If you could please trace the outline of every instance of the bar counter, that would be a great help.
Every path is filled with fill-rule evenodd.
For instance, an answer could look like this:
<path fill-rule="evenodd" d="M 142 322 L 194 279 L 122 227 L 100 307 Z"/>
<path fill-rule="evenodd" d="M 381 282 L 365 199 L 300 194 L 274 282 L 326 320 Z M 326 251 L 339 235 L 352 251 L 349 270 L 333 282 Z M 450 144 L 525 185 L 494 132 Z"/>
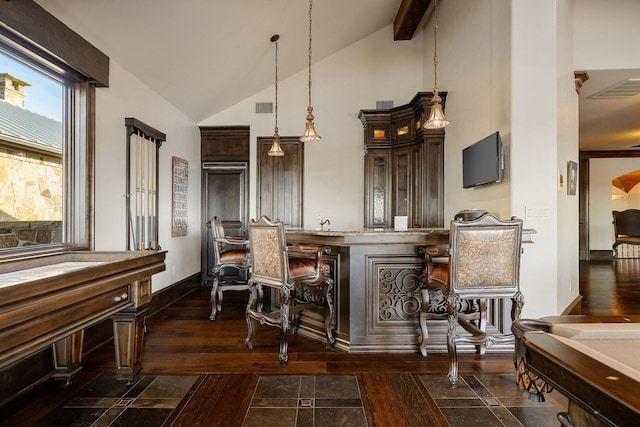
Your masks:
<path fill-rule="evenodd" d="M 419 254 L 419 249 L 428 245 L 447 243 L 449 230 L 443 228 L 396 230 L 391 229 L 375 230 L 371 229 L 352 231 L 286 229 L 287 243 L 302 243 L 328 246 L 328 253 L 324 258 L 330 265 L 334 283 L 334 304 L 336 316 L 336 347 L 352 353 L 363 353 L 388 352 L 405 353 L 418 351 L 418 319 L 421 300 L 421 275 L 425 265 L 424 257 Z M 301 321 L 299 333 L 324 341 L 323 319 L 319 313 L 305 313 Z"/>
<path fill-rule="evenodd" d="M 351 231 L 290 229 L 286 230 L 287 242 L 293 244 L 302 243 L 327 246 L 328 250 L 325 259 L 330 265 L 334 283 L 334 304 L 336 316 L 336 347 L 351 353 L 407 353 L 418 352 L 418 320 L 421 303 L 421 276 L 426 263 L 424 257 L 418 253 L 421 247 L 437 244 L 447 244 L 449 240 L 449 228 L 411 228 L 401 231 L 390 229 L 368 229 Z M 446 352 L 446 320 L 428 320 L 430 341 L 427 347 L 429 352 Z M 310 312 L 303 315 L 298 333 L 302 333 L 324 343 L 323 317 L 319 314 Z M 532 243 L 531 237 L 536 231 L 528 229 L 523 231 L 523 243 Z M 487 329 L 509 327 L 510 325 L 489 325 Z"/>

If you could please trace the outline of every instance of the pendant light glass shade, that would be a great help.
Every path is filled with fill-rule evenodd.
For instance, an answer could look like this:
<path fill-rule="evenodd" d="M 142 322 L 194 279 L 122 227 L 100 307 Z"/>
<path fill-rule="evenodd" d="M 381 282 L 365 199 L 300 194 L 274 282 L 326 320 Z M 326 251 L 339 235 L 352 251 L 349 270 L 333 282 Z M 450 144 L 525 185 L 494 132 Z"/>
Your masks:
<path fill-rule="evenodd" d="M 312 44 L 312 0 L 309 0 L 309 38 L 308 61 L 308 103 L 305 128 L 304 134 L 298 139 L 302 142 L 318 142 L 322 137 L 316 132 L 313 121 L 314 117 L 312 113 L 313 109 L 311 101 L 311 89 L 312 85 L 311 72 Z"/>
<path fill-rule="evenodd" d="M 270 40 L 275 43 L 275 105 L 274 109 L 275 115 L 275 124 L 273 140 L 272 145 L 268 152 L 268 156 L 284 156 L 284 152 L 281 147 L 280 142 L 280 138 L 278 128 L 278 61 L 277 63 L 278 55 L 278 45 L 279 35 L 273 35 Z"/>
<path fill-rule="evenodd" d="M 424 128 L 429 129 L 440 129 L 446 127 L 451 122 L 445 117 L 441 103 L 442 99 L 439 95 L 439 91 L 437 81 L 437 66 L 438 62 L 437 49 L 438 14 L 438 0 L 435 1 L 434 24 L 434 82 L 433 95 L 431 101 L 431 110 L 428 118 L 424 125 Z"/>
<path fill-rule="evenodd" d="M 280 140 L 278 133 L 274 134 L 274 135 L 272 144 L 268 152 L 268 156 L 284 156 L 284 151 L 283 151 L 279 142 Z"/>
<path fill-rule="evenodd" d="M 316 142 L 320 140 L 321 136 L 317 134 L 314 125 L 314 117 L 311 112 L 312 112 L 312 108 L 310 105 L 308 109 L 308 114 L 306 118 L 307 122 L 305 125 L 305 131 L 303 135 L 298 139 L 302 142 Z"/>
<path fill-rule="evenodd" d="M 443 110 L 441 103 L 440 105 L 441 99 L 437 90 L 438 89 L 434 89 L 432 100 L 432 104 L 429 116 L 425 124 L 425 129 L 440 129 L 446 127 L 450 123 L 445 116 Z"/>

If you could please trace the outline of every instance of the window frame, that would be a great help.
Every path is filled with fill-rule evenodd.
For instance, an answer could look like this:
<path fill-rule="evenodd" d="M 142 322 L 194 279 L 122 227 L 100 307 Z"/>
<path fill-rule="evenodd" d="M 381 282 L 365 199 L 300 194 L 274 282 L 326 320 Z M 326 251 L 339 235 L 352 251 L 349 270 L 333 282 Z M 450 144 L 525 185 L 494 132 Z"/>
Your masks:
<path fill-rule="evenodd" d="M 63 242 L 58 244 L 47 244 L 0 249 L 0 260 L 51 254 L 71 250 L 94 250 L 94 218 L 95 192 L 94 188 L 95 128 L 95 86 L 108 86 L 108 57 L 87 42 L 34 2 L 1 2 L 0 7 L 0 48 L 4 53 L 25 64 L 40 71 L 65 85 L 63 121 L 63 180 L 64 185 Z M 26 22 L 24 16 L 30 17 Z"/>

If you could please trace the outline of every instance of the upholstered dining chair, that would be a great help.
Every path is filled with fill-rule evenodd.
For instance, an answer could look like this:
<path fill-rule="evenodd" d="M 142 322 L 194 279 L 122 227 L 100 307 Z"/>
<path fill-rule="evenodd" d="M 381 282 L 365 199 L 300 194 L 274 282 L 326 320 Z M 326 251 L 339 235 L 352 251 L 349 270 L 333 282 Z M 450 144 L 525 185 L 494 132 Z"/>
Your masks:
<path fill-rule="evenodd" d="M 250 261 L 249 240 L 243 236 L 226 236 L 223 224 L 218 217 L 214 217 L 211 221 L 214 259 L 212 275 L 213 277 L 213 284 L 211 292 L 211 297 L 212 311 L 210 316 L 210 320 L 215 321 L 217 312 L 221 310 L 224 291 L 232 290 L 239 291 L 248 289 L 247 280 L 243 278 L 239 280 L 236 279 L 224 280 L 224 268 L 231 268 L 235 269 L 241 274 L 249 275 Z"/>
<path fill-rule="evenodd" d="M 251 220 L 248 228 L 251 254 L 251 276 L 248 282 L 250 295 L 246 311 L 246 318 L 248 326 L 248 333 L 245 343 L 251 350 L 254 330 L 254 321 L 280 328 L 279 363 L 286 366 L 288 359 L 288 334 L 291 328 L 292 318 L 297 319 L 300 311 L 309 308 L 322 309 L 325 313 L 325 330 L 328 346 L 333 345 L 335 341 L 333 330 L 335 326 L 333 303 L 333 282 L 326 264 L 322 262 L 324 248 L 313 246 L 287 246 L 283 223 L 278 220 L 272 221 L 264 215 L 257 221 Z M 263 312 L 260 289 L 265 286 L 272 289 L 277 293 L 277 306 L 272 312 Z"/>
<path fill-rule="evenodd" d="M 427 347 L 429 338 L 427 320 L 447 320 L 447 304 L 446 299 L 449 292 L 449 268 L 448 264 L 449 252 L 449 243 L 439 245 L 433 245 L 421 248 L 420 253 L 425 256 L 426 262 L 422 280 L 421 293 L 422 299 L 419 318 L 420 332 L 419 341 L 421 354 L 427 357 Z M 457 311 L 460 317 L 475 323 L 479 329 L 484 330 L 486 326 L 486 305 L 479 304 L 478 300 L 468 299 L 461 299 L 458 303 Z M 487 213 L 485 210 L 470 209 L 458 211 L 454 216 L 454 220 L 461 220 L 466 221 L 476 219 Z M 477 345 L 477 349 L 479 354 L 484 354 L 485 350 L 483 345 Z"/>
<path fill-rule="evenodd" d="M 486 308 L 489 299 L 511 299 L 512 303 L 511 316 L 512 320 L 519 318 L 524 304 L 524 298 L 519 288 L 520 259 L 522 248 L 522 220 L 514 218 L 504 221 L 490 214 L 485 214 L 476 219 L 465 221 L 461 218 L 451 221 L 449 253 L 449 262 L 447 266 L 447 275 L 443 277 L 441 270 L 439 279 L 446 283 L 447 329 L 447 347 L 450 363 L 448 376 L 450 384 L 456 386 L 458 379 L 457 343 L 469 343 L 478 346 L 490 347 L 495 344 L 514 342 L 513 335 L 500 332 L 487 332 L 486 327 Z M 463 301 L 475 301 L 478 307 L 478 313 L 460 313 L 464 307 Z M 457 329 L 459 323 L 469 334 L 459 335 Z M 480 352 L 484 352 L 484 347 L 479 347 Z"/>

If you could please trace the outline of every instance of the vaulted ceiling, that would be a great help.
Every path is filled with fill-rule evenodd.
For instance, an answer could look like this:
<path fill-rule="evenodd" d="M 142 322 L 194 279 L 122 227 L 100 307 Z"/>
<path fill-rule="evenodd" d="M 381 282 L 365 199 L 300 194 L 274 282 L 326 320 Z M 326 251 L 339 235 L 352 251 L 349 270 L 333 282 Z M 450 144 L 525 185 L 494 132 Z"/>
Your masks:
<path fill-rule="evenodd" d="M 273 49 L 270 37 L 279 33 L 279 76 L 283 79 L 305 69 L 307 65 L 309 3 L 305 0 L 189 0 L 179 1 L 157 0 L 35 0 L 42 6 L 80 34 L 195 121 L 199 122 L 273 85 Z M 375 32 L 393 24 L 393 32 L 388 35 L 397 39 L 408 38 L 426 22 L 433 0 L 315 0 L 313 4 L 313 61 L 317 62 Z M 589 79 L 583 84 L 580 96 L 580 148 L 587 150 L 629 150 L 640 143 L 640 96 L 605 98 L 592 96 L 630 78 L 640 78 L 640 70 L 577 70 L 589 72 Z"/>
<path fill-rule="evenodd" d="M 64 18 L 64 22 L 193 119 L 198 122 L 268 87 L 273 84 L 273 48 L 270 37 L 279 33 L 279 73 L 281 80 L 304 69 L 308 65 L 309 2 L 305 0 L 243 0 L 225 1 L 203 0 L 173 1 L 155 0 L 36 0 L 40 5 L 56 16 Z M 417 14 L 424 13 L 431 0 L 316 0 L 313 4 L 313 62 L 318 61 L 393 23 L 401 4 L 405 4 L 399 26 L 400 37 L 411 36 L 422 19 L 416 19 Z"/>

